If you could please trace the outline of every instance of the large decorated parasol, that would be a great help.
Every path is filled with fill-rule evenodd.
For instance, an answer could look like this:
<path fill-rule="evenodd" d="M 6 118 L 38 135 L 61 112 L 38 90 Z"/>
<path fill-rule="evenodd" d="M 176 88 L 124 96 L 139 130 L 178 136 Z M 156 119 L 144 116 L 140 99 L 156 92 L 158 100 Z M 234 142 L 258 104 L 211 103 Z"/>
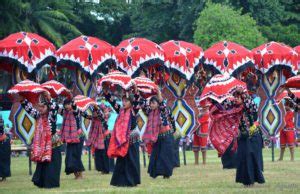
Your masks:
<path fill-rule="evenodd" d="M 97 86 L 98 91 L 101 91 L 103 86 L 106 85 L 111 86 L 109 87 L 119 86 L 124 89 L 127 90 L 134 85 L 134 83 L 130 76 L 123 73 L 119 71 L 116 70 L 111 72 L 106 75 L 105 75 L 100 79 L 98 81 L 98 88 Z"/>
<path fill-rule="evenodd" d="M 133 79 L 133 81 L 137 88 L 142 94 L 144 97 L 148 97 L 154 95 L 156 95 L 159 88 L 153 81 L 148 78 L 144 77 L 137 77 Z"/>
<path fill-rule="evenodd" d="M 203 52 L 202 48 L 194 44 L 183 41 L 179 41 L 171 40 L 161 44 L 160 45 L 164 51 L 165 61 L 165 65 L 171 69 L 176 71 L 185 78 L 185 79 L 190 80 L 194 73 L 195 68 L 198 66 L 203 56 Z"/>
<path fill-rule="evenodd" d="M 55 58 L 54 54 L 55 50 L 55 46 L 51 43 L 42 37 L 38 35 L 33 33 L 23 32 L 19 32 L 10 35 L 2 40 L 0 42 L 0 69 L 5 70 L 11 72 L 14 64 L 18 65 L 19 67 L 29 73 L 36 71 L 45 64 L 55 62 Z"/>
<path fill-rule="evenodd" d="M 70 89 L 69 91 L 62 83 L 61 85 L 61 83 L 54 80 L 51 80 L 46 82 L 40 85 L 42 86 L 42 87 L 46 89 L 50 92 L 52 98 L 56 98 L 58 96 L 70 97 L 71 95 Z"/>
<path fill-rule="evenodd" d="M 148 68 L 155 67 L 159 68 L 164 67 L 164 54 L 162 48 L 157 44 L 151 41 L 144 38 L 132 38 L 123 41 L 116 47 L 114 49 L 114 53 L 117 63 L 118 68 L 126 73 L 131 76 L 134 77 L 138 76 L 139 70 L 142 68 Z"/>
<path fill-rule="evenodd" d="M 255 62 L 256 68 L 262 72 L 262 73 L 266 74 L 272 70 L 277 68 L 290 70 L 293 74 L 296 74 L 298 69 L 297 65 L 297 61 L 298 55 L 294 49 L 282 43 L 272 42 L 270 42 L 253 49 L 252 51 Z"/>
<path fill-rule="evenodd" d="M 90 106 L 95 106 L 97 105 L 96 101 L 91 98 L 81 95 L 78 95 L 74 97 L 74 102 L 79 110 L 83 112 L 87 110 Z"/>
<path fill-rule="evenodd" d="M 8 89 L 8 93 L 12 95 L 17 94 L 24 97 L 25 98 L 29 101 L 33 103 L 37 102 L 39 98 L 40 94 L 45 93 L 51 94 L 48 91 L 39 84 L 29 80 L 25 80 L 20 82 L 14 86 L 9 90 Z"/>
<path fill-rule="evenodd" d="M 59 69 L 65 67 L 69 69 L 73 69 L 77 68 L 81 69 L 93 77 L 98 71 L 107 72 L 108 70 L 108 66 L 114 63 L 114 61 L 112 58 L 112 51 L 113 47 L 108 43 L 104 41 L 98 39 L 94 37 L 81 36 L 72 40 L 57 50 L 58 65 Z"/>
<path fill-rule="evenodd" d="M 236 43 L 227 41 L 222 41 L 215 44 L 209 48 L 204 52 L 204 57 L 205 59 L 204 66 L 212 70 L 213 72 L 223 74 L 226 72 L 234 76 L 240 73 L 247 68 L 252 67 L 254 67 L 253 59 L 251 51 L 240 45 Z"/>
<path fill-rule="evenodd" d="M 243 82 L 233 77 L 226 73 L 227 74 L 221 75 L 223 74 L 218 74 L 212 77 L 203 90 L 202 95 L 201 93 L 200 101 L 207 99 L 212 99 L 218 102 L 218 103 L 222 103 L 225 99 L 232 98 L 233 98 L 233 92 L 239 89 L 246 91 L 247 89 L 246 83 Z"/>

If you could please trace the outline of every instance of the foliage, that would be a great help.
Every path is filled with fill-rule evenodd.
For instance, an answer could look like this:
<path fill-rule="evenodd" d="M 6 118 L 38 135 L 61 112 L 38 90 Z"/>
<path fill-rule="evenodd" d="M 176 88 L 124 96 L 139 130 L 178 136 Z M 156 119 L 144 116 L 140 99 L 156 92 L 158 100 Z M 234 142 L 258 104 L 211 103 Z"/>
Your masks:
<path fill-rule="evenodd" d="M 200 13 L 199 17 L 196 22 L 196 27 L 195 31 L 194 38 L 195 43 L 200 45 L 204 48 L 207 48 L 213 44 L 219 41 L 226 40 L 235 42 L 243 45 L 249 48 L 253 48 L 258 45 L 266 41 L 266 40 L 259 31 L 257 26 L 255 20 L 248 15 L 249 14 L 242 15 L 240 11 L 236 11 L 229 7 L 224 5 L 218 4 L 208 3 L 206 8 Z"/>

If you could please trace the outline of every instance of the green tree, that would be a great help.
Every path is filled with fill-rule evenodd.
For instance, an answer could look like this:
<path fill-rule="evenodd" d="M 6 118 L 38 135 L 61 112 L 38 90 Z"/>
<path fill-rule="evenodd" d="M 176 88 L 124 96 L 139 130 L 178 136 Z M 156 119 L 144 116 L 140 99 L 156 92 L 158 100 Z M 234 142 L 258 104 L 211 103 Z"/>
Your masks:
<path fill-rule="evenodd" d="M 254 19 L 247 14 L 243 15 L 241 14 L 241 10 L 237 11 L 233 10 L 231 7 L 219 4 L 207 3 L 206 8 L 200 13 L 199 17 L 195 22 L 196 27 L 194 35 L 194 40 L 196 44 L 200 45 L 204 48 L 207 48 L 213 44 L 219 41 L 226 40 L 235 42 L 241 44 L 250 49 L 255 47 L 261 44 L 266 41 L 259 30 Z"/>
<path fill-rule="evenodd" d="M 20 0 L 4 0 L 1 4 L 1 16 L 5 16 L 2 18 L 0 23 L 3 30 L 1 30 L 1 37 L 6 36 L 11 33 L 18 31 L 24 31 L 35 32 L 47 38 L 51 41 L 57 46 L 61 45 L 71 38 L 74 38 L 82 33 L 70 22 L 78 20 L 80 19 L 73 13 L 72 7 L 69 1 L 63 0 L 53 0 L 49 1 L 39 0 L 28 0 L 24 1 Z M 8 22 L 4 19 L 7 19 L 11 22 Z"/>

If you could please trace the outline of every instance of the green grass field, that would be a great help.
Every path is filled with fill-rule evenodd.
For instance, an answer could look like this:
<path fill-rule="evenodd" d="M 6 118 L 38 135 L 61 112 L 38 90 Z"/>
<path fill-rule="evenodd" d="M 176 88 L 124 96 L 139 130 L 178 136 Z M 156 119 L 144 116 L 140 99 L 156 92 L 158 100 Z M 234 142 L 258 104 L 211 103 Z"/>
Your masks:
<path fill-rule="evenodd" d="M 223 170 L 219 159 L 215 151 L 208 151 L 208 163 L 206 166 L 200 165 L 196 167 L 193 163 L 193 152 L 187 152 L 187 166 L 182 165 L 181 167 L 174 170 L 174 174 L 170 179 L 166 180 L 160 177 L 156 179 L 150 178 L 146 172 L 146 168 L 142 167 L 142 184 L 134 188 L 117 188 L 109 185 L 111 175 L 102 175 L 94 170 L 90 171 L 87 170 L 84 174 L 84 179 L 75 181 L 73 176 L 66 176 L 62 169 L 61 183 L 61 187 L 57 189 L 46 190 L 35 187 L 31 182 L 31 178 L 28 174 L 28 158 L 12 158 L 12 177 L 5 182 L 0 183 L 0 193 L 10 194 L 11 193 L 29 194 L 38 193 L 122 193 L 206 193 L 221 194 L 231 193 L 300 193 L 300 158 L 299 148 L 296 149 L 296 162 L 289 162 L 289 153 L 286 152 L 285 160 L 281 162 L 271 162 L 271 149 L 264 149 L 265 174 L 266 183 L 263 185 L 256 185 L 252 188 L 245 188 L 240 184 L 235 184 L 235 170 Z M 87 169 L 87 156 L 83 156 L 86 169 Z M 279 150 L 275 150 L 275 155 L 277 159 Z"/>

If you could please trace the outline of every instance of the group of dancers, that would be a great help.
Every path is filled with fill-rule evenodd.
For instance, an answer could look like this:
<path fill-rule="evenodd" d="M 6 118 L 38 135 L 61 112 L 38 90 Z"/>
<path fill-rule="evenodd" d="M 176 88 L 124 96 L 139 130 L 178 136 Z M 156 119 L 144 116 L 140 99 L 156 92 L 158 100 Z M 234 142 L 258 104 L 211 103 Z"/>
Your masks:
<path fill-rule="evenodd" d="M 82 179 L 84 168 L 81 157 L 84 141 L 84 136 L 80 126 L 82 117 L 90 119 L 92 123 L 86 145 L 92 148 L 94 155 L 96 169 L 104 174 L 113 172 L 110 184 L 114 186 L 131 187 L 141 184 L 140 159 L 140 146 L 141 142 L 149 155 L 150 160 L 147 171 L 150 177 L 154 178 L 161 176 L 166 179 L 172 176 L 174 167 L 179 167 L 179 152 L 174 119 L 159 89 L 156 96 L 145 99 L 136 88 L 125 92 L 121 98 L 122 105 L 117 102 L 117 97 L 107 89 L 103 89 L 102 96 L 112 106 L 94 105 L 92 115 L 83 112 L 78 109 L 72 98 L 65 99 L 63 105 L 59 105 L 56 100 L 45 94 L 42 101 L 33 105 L 22 96 L 16 97 L 22 106 L 36 121 L 36 125 L 32 147 L 31 159 L 37 164 L 32 179 L 33 184 L 42 188 L 52 188 L 60 186 L 60 180 L 62 157 L 61 153 L 63 144 L 66 144 L 65 171 L 67 175 L 74 174 L 75 179 Z M 222 157 L 224 168 L 232 166 L 236 168 L 236 181 L 250 187 L 255 183 L 264 183 L 262 150 L 263 144 L 262 136 L 258 121 L 258 108 L 249 94 L 241 90 L 236 90 L 233 100 L 227 100 L 220 104 L 212 100 L 200 104 L 199 127 L 194 133 L 193 150 L 195 154 L 195 164 L 199 164 L 199 150 L 202 154 L 204 165 L 206 162 L 206 146 L 212 114 L 216 111 L 225 114 L 233 110 L 239 110 L 239 119 L 236 124 L 238 128 L 238 132 Z M 10 175 L 10 140 L 3 130 L 3 124 L 0 124 L 0 176 L 3 180 Z M 290 111 L 298 111 L 300 100 L 288 90 L 290 100 L 286 101 L 286 125 L 283 131 L 286 140 L 281 142 L 282 146 L 280 158 L 282 160 L 284 148 L 282 144 L 289 144 L 293 160 L 294 158 L 288 131 L 293 130 L 295 127 L 290 119 Z M 137 128 L 137 114 L 141 109 L 148 117 L 145 131 L 141 141 L 139 132 Z M 111 133 L 107 124 L 110 112 L 114 110 L 118 115 Z M 62 128 L 58 132 L 56 124 L 58 114 L 63 116 Z"/>

